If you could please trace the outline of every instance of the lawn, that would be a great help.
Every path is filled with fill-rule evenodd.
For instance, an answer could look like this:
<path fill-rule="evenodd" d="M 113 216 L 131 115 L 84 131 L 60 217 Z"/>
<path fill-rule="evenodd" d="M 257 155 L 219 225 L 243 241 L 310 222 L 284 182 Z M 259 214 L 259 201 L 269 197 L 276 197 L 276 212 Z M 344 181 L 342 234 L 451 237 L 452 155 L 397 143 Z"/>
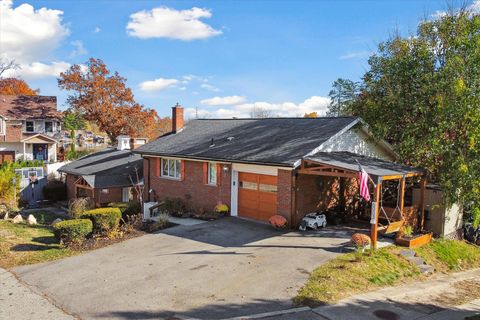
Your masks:
<path fill-rule="evenodd" d="M 348 253 L 340 256 L 315 269 L 311 274 L 309 279 L 294 300 L 295 304 L 314 306 L 333 303 L 349 296 L 374 290 L 387 286 L 397 285 L 401 283 L 424 278 L 418 268 L 399 255 L 400 247 L 392 246 L 380 249 L 372 256 L 366 254 L 359 259 L 357 253 Z M 435 267 L 438 272 L 451 272 L 480 267 L 480 248 L 462 241 L 438 240 L 416 250 L 417 255 L 425 259 L 427 263 Z"/>
<path fill-rule="evenodd" d="M 26 222 L 18 224 L 14 224 L 9 221 L 0 220 L 0 267 L 5 268 L 11 268 L 18 265 L 30 264 L 48 261 L 73 255 L 79 252 L 67 248 L 59 244 L 55 238 L 49 224 L 58 217 L 49 212 L 40 210 L 32 213 L 36 217 L 38 224 L 33 226 L 26 224 Z"/>

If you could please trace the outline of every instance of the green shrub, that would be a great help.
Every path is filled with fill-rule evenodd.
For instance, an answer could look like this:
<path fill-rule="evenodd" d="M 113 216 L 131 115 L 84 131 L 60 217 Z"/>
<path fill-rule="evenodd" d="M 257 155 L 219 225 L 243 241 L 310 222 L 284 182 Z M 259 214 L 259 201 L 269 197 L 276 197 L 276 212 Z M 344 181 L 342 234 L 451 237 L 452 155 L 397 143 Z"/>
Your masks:
<path fill-rule="evenodd" d="M 126 220 L 127 216 L 137 215 L 141 213 L 141 206 L 140 202 L 136 201 L 132 201 L 130 202 L 113 202 L 108 204 L 107 206 L 110 207 L 115 207 L 120 209 L 122 213 L 122 218 Z"/>
<path fill-rule="evenodd" d="M 59 241 L 68 245 L 69 244 L 82 243 L 87 236 L 92 233 L 93 227 L 92 221 L 88 219 L 75 219 L 73 220 L 69 220 L 63 221 L 56 223 L 53 227 L 55 236 Z"/>
<path fill-rule="evenodd" d="M 67 199 L 67 193 L 66 186 L 62 181 L 54 180 L 53 181 L 49 181 L 43 188 L 43 194 L 45 198 L 45 199 L 53 201 L 59 201 Z"/>
<path fill-rule="evenodd" d="M 478 228 L 480 224 L 480 208 L 476 208 L 473 210 L 472 219 L 472 224 L 474 228 Z"/>
<path fill-rule="evenodd" d="M 84 212 L 80 217 L 82 219 L 90 219 L 93 224 L 93 230 L 95 234 L 106 234 L 116 230 L 119 224 L 122 214 L 120 208 L 113 208 L 108 207 L 104 208 L 101 208 L 89 210 Z"/>
<path fill-rule="evenodd" d="M 187 211 L 187 207 L 184 201 L 180 198 L 166 198 L 164 201 L 165 205 L 164 206 L 165 209 L 170 215 L 178 217 L 183 217 L 184 215 Z"/>

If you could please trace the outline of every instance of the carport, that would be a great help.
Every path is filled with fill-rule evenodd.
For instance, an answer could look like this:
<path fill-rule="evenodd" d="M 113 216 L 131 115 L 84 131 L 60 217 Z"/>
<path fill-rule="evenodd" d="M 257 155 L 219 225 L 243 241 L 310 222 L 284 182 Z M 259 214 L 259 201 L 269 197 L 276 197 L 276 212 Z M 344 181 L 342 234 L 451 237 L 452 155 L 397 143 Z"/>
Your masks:
<path fill-rule="evenodd" d="M 371 216 L 370 220 L 372 245 L 376 246 L 379 227 L 379 214 L 384 214 L 388 220 L 388 224 L 384 231 L 398 230 L 403 224 L 406 214 L 417 215 L 416 211 L 412 209 L 406 210 L 405 205 L 405 191 L 406 179 L 416 177 L 420 178 L 420 184 L 421 194 L 419 207 L 420 215 L 419 227 L 423 230 L 424 220 L 424 211 L 426 179 L 420 169 L 377 158 L 368 157 L 348 152 L 322 152 L 303 158 L 300 167 L 297 171 L 297 175 L 310 175 L 339 178 L 358 179 L 361 167 L 370 175 L 369 188 L 373 194 L 371 205 Z M 396 208 L 383 208 L 381 190 L 383 184 L 391 180 L 398 180 L 398 199 Z M 391 214 L 392 221 L 388 218 L 388 210 Z"/>

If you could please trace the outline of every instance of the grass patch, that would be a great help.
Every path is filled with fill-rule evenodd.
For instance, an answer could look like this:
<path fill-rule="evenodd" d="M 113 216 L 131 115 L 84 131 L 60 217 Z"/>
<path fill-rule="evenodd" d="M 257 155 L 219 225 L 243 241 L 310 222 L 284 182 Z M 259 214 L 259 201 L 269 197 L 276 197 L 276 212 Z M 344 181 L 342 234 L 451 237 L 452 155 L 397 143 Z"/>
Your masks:
<path fill-rule="evenodd" d="M 316 306 L 331 303 L 354 294 L 372 290 L 385 286 L 389 286 L 398 283 L 404 279 L 420 276 L 420 273 L 417 267 L 411 264 L 405 259 L 397 254 L 400 249 L 396 247 L 378 249 L 374 256 L 364 255 L 361 260 L 356 259 L 356 253 L 349 253 L 339 256 L 314 270 L 305 286 L 299 292 L 297 296 L 293 301 L 297 304 Z"/>
<path fill-rule="evenodd" d="M 0 267 L 8 269 L 19 265 L 23 265 L 49 261 L 73 255 L 78 252 L 58 244 L 50 227 L 49 224 L 59 216 L 46 211 L 40 211 L 30 212 L 36 217 L 38 224 L 31 226 L 25 223 L 15 224 L 9 221 L 0 220 Z"/>
<path fill-rule="evenodd" d="M 461 271 L 480 267 L 480 248 L 464 241 L 458 241 L 439 239 L 425 246 L 419 248 L 415 250 L 417 255 L 425 259 L 426 263 L 432 265 L 437 271 L 444 272 Z"/>
<path fill-rule="evenodd" d="M 374 290 L 387 286 L 395 285 L 416 279 L 424 279 L 417 267 L 398 254 L 402 247 L 391 246 L 386 248 L 378 249 L 374 256 L 364 255 L 360 260 L 356 258 L 356 253 L 349 253 L 339 256 L 314 270 L 306 284 L 298 293 L 294 300 L 295 304 L 314 306 L 333 303 L 349 296 Z M 417 255 L 425 259 L 426 263 L 432 265 L 437 271 L 446 272 L 460 271 L 480 267 L 480 248 L 462 241 L 444 240 L 437 240 L 415 250 Z"/>

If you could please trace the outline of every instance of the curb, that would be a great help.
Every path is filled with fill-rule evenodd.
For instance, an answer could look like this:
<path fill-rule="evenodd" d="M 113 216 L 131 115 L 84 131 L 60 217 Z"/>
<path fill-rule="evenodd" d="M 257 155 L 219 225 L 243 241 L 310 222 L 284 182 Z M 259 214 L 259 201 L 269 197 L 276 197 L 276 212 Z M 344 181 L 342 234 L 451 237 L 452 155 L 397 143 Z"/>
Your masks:
<path fill-rule="evenodd" d="M 268 312 L 250 315 L 240 316 L 228 318 L 220 319 L 221 320 L 242 320 L 259 319 L 263 318 L 283 315 L 287 314 L 308 311 L 309 311 L 313 310 L 309 307 L 299 307 L 297 308 L 285 309 L 283 310 Z M 174 318 L 181 320 L 202 320 L 202 319 L 191 317 L 186 316 L 174 315 Z"/>

